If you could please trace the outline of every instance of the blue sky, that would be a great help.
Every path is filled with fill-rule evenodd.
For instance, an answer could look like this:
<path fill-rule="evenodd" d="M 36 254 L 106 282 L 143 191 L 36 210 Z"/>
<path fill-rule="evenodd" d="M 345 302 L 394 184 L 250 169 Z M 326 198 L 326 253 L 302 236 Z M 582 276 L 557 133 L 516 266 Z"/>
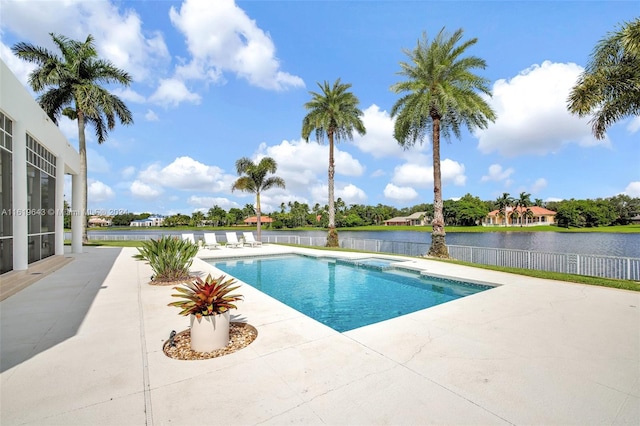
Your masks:
<path fill-rule="evenodd" d="M 431 140 L 404 151 L 392 137 L 393 120 L 388 114 L 398 97 L 388 88 L 398 80 L 399 62 L 407 59 L 402 49 L 412 49 L 424 31 L 430 38 L 444 27 L 450 32 L 463 27 L 465 39 L 479 38 L 467 52 L 485 59 L 488 67 L 479 73 L 490 80 L 494 98 L 490 101 L 499 118 L 485 130 L 441 144 L 443 198 L 454 199 L 468 193 L 490 201 L 507 191 L 514 196 L 524 191 L 541 200 L 604 198 L 622 193 L 640 198 L 640 116 L 624 120 L 611 127 L 604 141 L 592 138 L 588 121 L 566 113 L 566 97 L 598 40 L 622 23 L 640 15 L 640 8 L 635 1 L 446 1 L 235 1 L 231 0 L 137 1 L 0 1 L 0 56 L 24 84 L 32 67 L 13 56 L 9 48 L 19 40 L 53 48 L 48 33 L 55 32 L 82 41 L 91 32 L 101 56 L 133 75 L 134 83 L 127 89 L 113 88 L 131 108 L 136 124 L 117 127 L 102 146 L 88 130 L 89 208 L 167 214 L 205 211 L 216 204 L 226 210 L 255 202 L 254 196 L 230 190 L 236 177 L 235 161 L 242 157 L 273 157 L 278 163 L 277 175 L 286 180 L 287 188 L 269 190 L 262 195 L 263 212 L 277 211 L 282 202 L 327 203 L 328 146 L 301 139 L 301 125 L 310 91 L 318 91 L 317 83 L 341 78 L 359 99 L 367 134 L 336 145 L 336 195 L 348 204 L 391 205 L 400 208 L 433 201 Z M 59 125 L 72 144 L 77 144 L 77 123 L 63 119 Z"/>

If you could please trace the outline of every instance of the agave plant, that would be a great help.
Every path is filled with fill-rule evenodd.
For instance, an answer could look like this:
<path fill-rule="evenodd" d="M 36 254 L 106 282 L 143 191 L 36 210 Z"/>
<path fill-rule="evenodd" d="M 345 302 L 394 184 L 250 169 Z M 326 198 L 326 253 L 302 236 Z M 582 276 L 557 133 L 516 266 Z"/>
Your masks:
<path fill-rule="evenodd" d="M 232 278 L 227 279 L 224 275 L 214 278 L 209 274 L 204 281 L 199 277 L 178 287 L 173 288 L 180 293 L 171 296 L 182 298 L 183 300 L 172 302 L 167 306 L 174 306 L 182 309 L 179 315 L 195 315 L 198 319 L 204 316 L 208 316 L 225 313 L 228 310 L 237 308 L 234 302 L 241 300 L 243 296 L 230 293 L 240 287 L 238 286 L 232 286 L 236 281 Z"/>
<path fill-rule="evenodd" d="M 144 241 L 141 247 L 138 248 L 139 253 L 133 256 L 135 259 L 147 261 L 153 270 L 153 274 L 152 281 L 172 281 L 187 280 L 190 278 L 189 271 L 194 258 L 198 251 L 198 246 L 190 241 L 180 239 L 173 236 L 162 236 L 160 239 Z"/>

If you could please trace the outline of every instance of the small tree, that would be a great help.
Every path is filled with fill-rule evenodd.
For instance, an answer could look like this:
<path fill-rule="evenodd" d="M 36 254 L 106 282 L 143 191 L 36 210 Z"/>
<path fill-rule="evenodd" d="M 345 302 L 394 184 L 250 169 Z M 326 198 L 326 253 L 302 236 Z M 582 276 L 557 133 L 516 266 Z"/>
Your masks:
<path fill-rule="evenodd" d="M 274 173 L 277 169 L 277 163 L 273 158 L 267 157 L 262 158 L 258 164 L 256 164 L 248 158 L 244 157 L 236 161 L 236 166 L 237 174 L 241 177 L 236 180 L 232 187 L 232 191 L 238 190 L 256 194 L 257 237 L 259 242 L 261 239 L 261 203 L 260 196 L 262 192 L 274 187 L 285 188 L 285 183 L 282 178 L 275 176 L 267 177 L 267 174 Z"/>

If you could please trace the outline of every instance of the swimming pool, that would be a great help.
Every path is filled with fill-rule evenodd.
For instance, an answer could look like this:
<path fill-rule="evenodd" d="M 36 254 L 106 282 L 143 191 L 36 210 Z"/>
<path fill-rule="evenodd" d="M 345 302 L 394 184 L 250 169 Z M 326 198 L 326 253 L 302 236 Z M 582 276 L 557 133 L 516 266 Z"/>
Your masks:
<path fill-rule="evenodd" d="M 403 315 L 493 288 L 488 286 L 422 275 L 418 272 L 393 267 L 395 262 L 378 258 L 356 259 L 319 258 L 300 255 L 281 256 L 250 258 L 238 258 L 223 260 L 212 259 L 208 260 L 211 265 L 267 294 L 310 317 L 340 332 L 346 331 Z"/>

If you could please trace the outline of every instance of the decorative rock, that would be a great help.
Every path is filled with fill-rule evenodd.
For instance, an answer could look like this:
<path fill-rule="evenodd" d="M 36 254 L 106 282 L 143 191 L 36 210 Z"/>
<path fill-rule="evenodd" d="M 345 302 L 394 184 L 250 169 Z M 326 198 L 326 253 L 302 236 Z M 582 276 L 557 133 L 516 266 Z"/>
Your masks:
<path fill-rule="evenodd" d="M 202 360 L 214 358 L 230 354 L 235 352 L 251 344 L 257 337 L 257 330 L 249 324 L 237 322 L 232 322 L 229 329 L 230 341 L 226 347 L 210 352 L 197 352 L 190 349 L 190 330 L 188 329 L 180 332 L 175 335 L 173 339 L 175 346 L 171 346 L 167 340 L 163 346 L 163 350 L 166 355 L 171 358 L 181 360 Z"/>

